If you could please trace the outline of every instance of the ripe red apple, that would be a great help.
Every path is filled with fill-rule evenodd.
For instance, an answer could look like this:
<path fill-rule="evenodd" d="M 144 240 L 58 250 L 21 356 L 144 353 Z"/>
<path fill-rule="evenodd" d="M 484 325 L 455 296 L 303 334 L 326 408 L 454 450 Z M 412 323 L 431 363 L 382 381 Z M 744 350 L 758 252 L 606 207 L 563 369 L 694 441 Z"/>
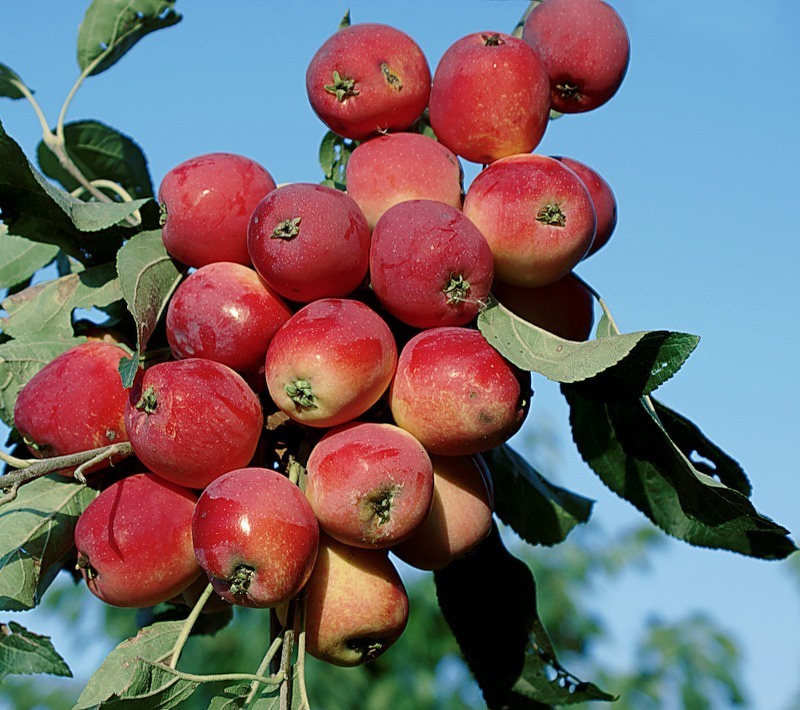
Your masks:
<path fill-rule="evenodd" d="M 597 222 L 595 237 L 591 246 L 584 259 L 594 253 L 608 242 L 616 226 L 617 220 L 617 202 L 611 187 L 604 178 L 591 167 L 575 159 L 561 156 L 554 156 L 577 174 L 589 191 L 595 210 Z"/>
<path fill-rule="evenodd" d="M 312 450 L 307 463 L 306 495 L 324 531 L 341 542 L 358 547 L 388 547 L 408 537 L 426 518 L 430 510 L 433 491 L 433 474 L 430 458 L 424 448 L 411 434 L 391 424 L 359 422 L 336 428 L 327 433 Z"/>
<path fill-rule="evenodd" d="M 254 454 L 263 426 L 263 415 L 259 399 L 239 374 L 224 365 L 200 357 L 156 364 L 137 375 L 126 404 L 125 421 L 134 453 L 150 470 L 166 479 L 189 488 L 201 489 L 225 472 L 249 464 Z"/>
<path fill-rule="evenodd" d="M 211 153 L 190 159 L 171 169 L 162 180 L 157 196 L 166 214 L 162 234 L 165 248 L 176 259 L 191 267 L 199 267 L 216 261 L 229 261 L 247 265 L 251 262 L 247 249 L 247 228 L 251 214 L 260 200 L 276 186 L 272 176 L 263 166 L 244 156 L 228 153 Z"/>
<path fill-rule="evenodd" d="M 553 283 L 543 287 L 527 287 L 495 282 L 492 291 L 496 299 L 505 307 L 528 322 L 536 325 L 564 339 L 575 341 L 584 341 L 590 338 L 594 321 L 594 297 L 581 280 L 570 274 Z"/>
<path fill-rule="evenodd" d="M 389 386 L 397 361 L 397 349 L 392 331 L 377 313 L 361 302 L 348 299 L 320 299 L 304 306 L 279 329 L 269 346 L 265 362 L 265 373 L 268 390 L 275 404 L 292 419 L 316 427 L 332 427 L 355 419 L 376 403 Z"/>
<path fill-rule="evenodd" d="M 556 159 L 535 153 L 508 157 L 497 161 L 478 174 L 468 189 L 464 204 L 464 214 L 476 224 L 490 245 L 495 261 L 495 276 L 498 280 L 522 286 L 544 286 L 566 276 L 589 250 L 595 234 L 596 220 L 593 203 L 587 188 L 574 172 Z"/>
<path fill-rule="evenodd" d="M 380 132 L 406 129 L 420 117 L 428 102 L 431 81 L 429 65 L 421 49 L 413 39 L 399 30 L 382 24 L 362 23 L 341 29 L 323 43 L 312 58 L 306 73 L 307 94 L 313 110 L 332 131 L 346 138 L 361 140 Z"/>
<path fill-rule="evenodd" d="M 281 473 L 264 468 L 250 467 L 229 471 L 209 484 L 198 499 L 192 522 L 192 534 L 197 561 L 207 574 L 218 595 L 230 603 L 251 607 L 273 607 L 295 596 L 307 581 L 316 560 L 319 538 L 319 526 L 312 510 L 302 491 Z"/>
<path fill-rule="evenodd" d="M 438 570 L 475 548 L 491 532 L 494 503 L 492 484 L 489 471 L 480 455 L 467 456 L 433 456 L 434 484 L 433 503 L 429 517 L 408 539 L 393 547 L 391 551 L 407 564 L 423 570 Z"/>
<path fill-rule="evenodd" d="M 306 650 L 314 657 L 338 666 L 352 667 L 378 658 L 400 637 L 407 623 L 409 608 L 407 595 L 401 579 L 386 551 L 351 547 L 322 535 L 316 564 L 304 591 L 306 599 Z"/>
<path fill-rule="evenodd" d="M 463 171 L 457 156 L 440 142 L 428 136 L 416 133 L 399 132 L 375 137 L 359 144 L 351 154 L 346 167 L 347 192 L 357 203 L 367 219 L 369 226 L 373 228 L 381 215 L 393 205 L 412 199 L 424 199 L 437 200 L 459 209 L 462 205 L 463 181 Z"/>
<path fill-rule="evenodd" d="M 541 141 L 549 119 L 550 101 L 550 86 L 547 71 L 539 56 L 522 40 L 501 32 L 477 32 L 461 38 L 447 49 L 436 68 L 431 91 L 429 110 L 431 124 L 440 141 L 458 155 L 470 161 L 486 164 L 505 156 L 532 151 Z"/>
<path fill-rule="evenodd" d="M 138 473 L 121 479 L 102 491 L 87 507 L 77 521 L 74 534 L 78 557 L 78 566 L 91 592 L 106 603 L 121 607 L 145 607 L 164 602 L 181 593 L 201 574 L 192 546 L 191 523 L 197 497 L 195 493 L 148 473 Z"/>
<path fill-rule="evenodd" d="M 166 332 L 171 351 L 176 358 L 204 358 L 219 362 L 241 373 L 253 373 L 262 367 L 268 345 L 277 330 L 291 315 L 292 311 L 282 298 L 267 285 L 252 268 L 231 262 L 216 262 L 202 267 L 188 276 L 178 287 L 170 300 L 166 316 Z"/>
<path fill-rule="evenodd" d="M 370 253 L 370 270 L 372 290 L 386 310 L 401 321 L 418 328 L 464 325 L 473 320 L 488 296 L 494 274 L 493 255 L 488 243 L 477 227 L 457 208 L 432 200 L 410 200 L 393 206 L 383 214 L 374 228 Z"/>
<path fill-rule="evenodd" d="M 326 186 L 307 183 L 298 183 L 280 187 L 263 199 L 254 210 L 248 230 L 247 242 L 251 259 L 256 269 L 268 285 L 284 297 L 292 301 L 307 302 L 322 298 L 347 296 L 359 286 L 367 274 L 369 254 L 370 232 L 366 219 L 355 201 L 345 193 Z"/>
<path fill-rule="evenodd" d="M 576 113 L 594 109 L 605 103 L 615 94 L 622 82 L 628 67 L 630 52 L 629 38 L 623 21 L 612 7 L 601 0 L 546 0 L 534 8 L 524 24 L 522 37 L 542 58 L 550 78 L 553 109 L 563 113 Z"/>
<path fill-rule="evenodd" d="M 31 378 L 18 394 L 14 409 L 14 424 L 33 455 L 37 457 L 54 457 L 89 450 L 128 440 L 124 419 L 124 414 L 128 393 L 123 387 L 118 367 L 121 358 L 128 356 L 128 352 L 119 346 L 103 341 L 91 341 L 73 347 L 56 357 Z"/>
<path fill-rule="evenodd" d="M 431 454 L 465 455 L 487 450 L 504 442 L 520 428 L 527 414 L 530 394 L 530 373 L 517 368 L 503 358 L 478 331 L 461 327 L 443 327 L 424 330 L 408 341 L 401 351 L 389 398 L 391 410 L 396 423 L 416 437 Z"/>

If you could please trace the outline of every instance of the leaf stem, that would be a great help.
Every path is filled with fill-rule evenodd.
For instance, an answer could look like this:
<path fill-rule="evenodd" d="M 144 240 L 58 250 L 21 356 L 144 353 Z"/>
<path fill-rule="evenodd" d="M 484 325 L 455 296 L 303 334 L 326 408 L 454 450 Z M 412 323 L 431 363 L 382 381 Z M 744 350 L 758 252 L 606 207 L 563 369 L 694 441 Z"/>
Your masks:
<path fill-rule="evenodd" d="M 213 587 L 210 582 L 200 596 L 186 619 L 179 635 L 172 649 L 169 667 L 175 669 L 183 649 L 193 628 L 205 605 L 213 592 Z"/>
<path fill-rule="evenodd" d="M 52 134 L 49 127 L 45 116 L 40 106 L 31 92 L 26 85 L 16 80 L 12 79 L 11 82 L 24 96 L 28 100 L 36 114 L 40 123 L 42 129 L 43 135 Z"/>
<path fill-rule="evenodd" d="M 272 686 L 280 684 L 285 680 L 281 672 L 273 676 L 263 676 L 247 673 L 213 674 L 193 674 L 180 671 L 158 662 L 150 661 L 150 664 L 168 671 L 173 675 L 190 682 L 203 683 L 250 681 Z"/>

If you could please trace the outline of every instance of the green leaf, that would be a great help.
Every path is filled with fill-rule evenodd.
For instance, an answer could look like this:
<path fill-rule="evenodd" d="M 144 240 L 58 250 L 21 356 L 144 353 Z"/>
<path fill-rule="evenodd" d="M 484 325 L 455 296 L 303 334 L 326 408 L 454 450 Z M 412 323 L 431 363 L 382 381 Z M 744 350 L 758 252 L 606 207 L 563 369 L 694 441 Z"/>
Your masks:
<path fill-rule="evenodd" d="M 494 486 L 495 510 L 500 519 L 530 544 L 554 545 L 563 541 L 575 526 L 588 521 L 592 511 L 593 501 L 550 483 L 543 477 L 520 455 L 506 443 L 482 454 L 491 472 Z"/>
<path fill-rule="evenodd" d="M 614 700 L 612 696 L 590 683 L 582 682 L 567 672 L 558 662 L 549 637 L 539 618 L 536 603 L 536 586 L 532 573 L 525 563 L 509 553 L 495 527 L 489 537 L 471 553 L 434 573 L 439 604 L 489 707 L 506 707 L 524 710 L 544 708 L 552 704 L 567 704 L 593 700 Z"/>
<path fill-rule="evenodd" d="M 90 181 L 105 179 L 117 183 L 133 198 L 152 197 L 154 193 L 145 155 L 140 147 L 129 137 L 108 126 L 96 121 L 89 120 L 69 123 L 64 126 L 64 139 L 67 153 L 84 176 Z M 62 167 L 58 158 L 44 142 L 40 141 L 37 147 L 38 162 L 44 174 L 57 181 L 69 192 L 75 191 L 79 186 L 77 179 Z"/>
<path fill-rule="evenodd" d="M 98 492 L 65 476 L 54 474 L 30 482 L 20 487 L 16 498 L 0 507 L 0 609 L 14 611 L 27 610 L 36 606 L 53 577 L 48 572 L 72 549 L 75 523 L 80 514 Z"/>
<path fill-rule="evenodd" d="M 20 76 L 13 70 L 5 64 L 0 63 L 0 96 L 13 99 L 18 99 L 25 98 L 25 94 L 20 89 L 18 85 L 25 85 Z"/>
<path fill-rule="evenodd" d="M 562 390 L 569 404 L 573 438 L 583 459 L 610 489 L 630 502 L 660 528 L 669 534 L 696 546 L 726 549 L 757 558 L 783 559 L 796 549 L 786 529 L 758 513 L 748 498 L 739 491 L 697 468 L 670 436 L 656 415 L 659 409 L 651 408 L 646 398 L 606 401 L 586 397 L 576 386 L 563 385 Z M 681 417 L 684 428 L 689 422 Z"/>
<path fill-rule="evenodd" d="M 590 380 L 603 373 L 618 387 L 652 389 L 676 372 L 697 344 L 697 336 L 663 331 L 639 332 L 615 335 L 582 342 L 568 341 L 524 320 L 491 298 L 488 307 L 478 315 L 478 327 L 488 342 L 507 359 L 522 369 L 537 372 L 554 381 L 568 383 Z M 600 380 L 600 386 L 607 380 Z"/>
<path fill-rule="evenodd" d="M 245 702 L 252 687 L 248 684 L 241 684 L 225 688 L 223 692 L 212 698 L 209 704 L 209 710 L 239 710 L 245 708 L 249 710 L 278 710 L 280 706 L 280 698 L 279 687 L 263 687 L 261 692 L 250 705 Z M 293 699 L 292 708 L 301 708 L 299 693 L 293 693 Z M 297 690 L 297 684 L 294 689 Z"/>
<path fill-rule="evenodd" d="M 320 143 L 319 156 L 320 165 L 325 177 L 321 184 L 343 191 L 346 189 L 346 166 L 350 156 L 359 142 L 344 138 L 328 130 Z"/>
<path fill-rule="evenodd" d="M 55 650 L 49 637 L 39 635 L 31 632 L 11 620 L 8 625 L 0 623 L 0 681 L 7 676 L 13 674 L 47 674 L 59 676 L 72 677 L 72 673 L 63 659 Z"/>
<path fill-rule="evenodd" d="M 3 332 L 14 337 L 29 340 L 66 339 L 73 335 L 72 316 L 75 309 L 90 309 L 96 306 L 105 306 L 122 299 L 122 294 L 113 264 L 105 264 L 74 274 L 36 284 L 4 300 L 1 305 L 9 315 L 0 320 Z"/>
<path fill-rule="evenodd" d="M 55 259 L 60 249 L 54 245 L 40 243 L 9 234 L 7 228 L 4 224 L 0 224 L 0 289 L 8 289 L 25 282 L 33 276 L 36 272 Z"/>
<path fill-rule="evenodd" d="M 85 338 L 65 338 L 63 339 L 32 340 L 13 340 L 0 344 L 0 419 L 8 425 L 13 427 L 13 417 L 14 407 L 19 391 L 36 373 L 58 355 L 75 345 L 86 342 Z"/>
<path fill-rule="evenodd" d="M 34 241 L 57 245 L 68 254 L 86 264 L 110 262 L 121 245 L 132 233 L 130 229 L 117 225 L 149 201 L 143 200 L 121 203 L 84 202 L 48 182 L 46 178 L 33 167 L 17 143 L 11 139 L 0 124 L 0 216 L 11 233 Z"/>
<path fill-rule="evenodd" d="M 136 43 L 149 33 L 174 25 L 181 20 L 181 15 L 174 11 L 175 0 L 94 0 L 87 10 L 79 29 L 77 59 L 81 70 L 91 76 L 99 74 L 112 66 L 124 56 Z"/>
<path fill-rule="evenodd" d="M 136 365 L 164 311 L 171 295 L 183 276 L 184 271 L 169 255 L 164 247 L 160 231 L 151 231 L 141 233 L 129 241 L 120 251 L 117 256 L 117 270 L 122 291 L 129 310 L 135 320 L 137 332 L 137 353 L 132 362 L 126 362 L 121 369 L 124 386 L 128 387 L 132 385 Z"/>

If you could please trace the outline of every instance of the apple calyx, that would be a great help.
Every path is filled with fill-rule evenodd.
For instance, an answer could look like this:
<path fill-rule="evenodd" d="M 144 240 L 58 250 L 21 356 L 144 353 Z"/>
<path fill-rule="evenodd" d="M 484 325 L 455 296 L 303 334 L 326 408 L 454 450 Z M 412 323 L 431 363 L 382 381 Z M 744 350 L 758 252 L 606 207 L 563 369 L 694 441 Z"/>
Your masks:
<path fill-rule="evenodd" d="M 159 202 L 159 226 L 163 228 L 166 224 L 168 215 L 168 211 L 167 206 L 165 202 Z"/>
<path fill-rule="evenodd" d="M 247 565 L 242 564 L 236 567 L 234 574 L 229 584 L 229 591 L 232 595 L 236 596 L 244 594 L 248 591 L 250 585 L 255 575 L 255 569 Z"/>
<path fill-rule="evenodd" d="M 155 413 L 157 406 L 157 399 L 155 389 L 150 385 L 142 394 L 135 406 L 136 409 L 144 412 L 149 415 Z"/>
<path fill-rule="evenodd" d="M 395 483 L 382 487 L 364 499 L 364 506 L 367 510 L 369 520 L 377 517 L 377 523 L 379 527 L 389 522 L 395 497 L 401 492 L 401 486 Z"/>
<path fill-rule="evenodd" d="M 333 83 L 324 86 L 324 90 L 329 93 L 335 95 L 338 102 L 342 103 L 349 98 L 360 94 L 359 90 L 354 87 L 356 83 L 354 79 L 346 78 L 341 76 L 337 71 L 333 71 Z"/>
<path fill-rule="evenodd" d="M 287 219 L 279 223 L 274 229 L 270 236 L 271 239 L 280 239 L 291 240 L 298 236 L 300 232 L 301 217 L 297 217 Z"/>
<path fill-rule="evenodd" d="M 384 644 L 382 641 L 368 637 L 351 638 L 346 642 L 346 646 L 350 649 L 356 652 L 363 658 L 371 660 L 377 658 L 382 652 L 384 648 Z"/>
<path fill-rule="evenodd" d="M 494 33 L 492 34 L 482 34 L 481 37 L 483 41 L 485 46 L 491 47 L 504 45 L 506 41 L 502 39 L 498 33 Z"/>
<path fill-rule="evenodd" d="M 580 101 L 582 95 L 577 85 L 570 82 L 556 84 L 556 88 L 562 98 L 568 100 L 572 100 L 576 102 Z"/>
<path fill-rule="evenodd" d="M 459 274 L 451 274 L 449 279 L 442 290 L 446 297 L 448 305 L 455 305 L 466 301 L 470 290 L 470 285 L 463 275 Z"/>
<path fill-rule="evenodd" d="M 299 379 L 285 386 L 285 391 L 288 397 L 298 406 L 307 409 L 313 409 L 317 408 L 316 399 L 312 386 L 308 381 Z"/>
<path fill-rule="evenodd" d="M 85 570 L 87 581 L 91 581 L 97 577 L 97 571 L 91 564 L 88 555 L 82 553 L 78 553 L 77 560 L 75 567 L 77 571 Z"/>
<path fill-rule="evenodd" d="M 549 203 L 539 210 L 536 217 L 537 221 L 549 226 L 553 226 L 564 227 L 566 224 L 566 216 L 558 203 Z"/>
<path fill-rule="evenodd" d="M 380 66 L 381 72 L 385 80 L 390 87 L 400 92 L 403 88 L 402 81 L 398 75 L 392 71 L 388 64 L 384 62 Z"/>

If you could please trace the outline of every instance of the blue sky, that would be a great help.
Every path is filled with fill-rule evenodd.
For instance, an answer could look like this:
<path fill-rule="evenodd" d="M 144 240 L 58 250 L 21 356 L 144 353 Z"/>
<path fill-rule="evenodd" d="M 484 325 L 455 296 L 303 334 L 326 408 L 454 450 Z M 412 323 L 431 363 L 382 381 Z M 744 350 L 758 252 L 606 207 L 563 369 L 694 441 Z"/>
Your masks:
<path fill-rule="evenodd" d="M 800 532 L 800 471 L 793 445 L 800 427 L 797 411 L 799 332 L 796 322 L 800 230 L 797 219 L 800 149 L 796 118 L 800 112 L 800 2 L 715 0 L 699 3 L 614 0 L 632 38 L 631 68 L 618 95 L 598 111 L 553 121 L 536 152 L 572 156 L 596 168 L 615 189 L 620 221 L 610 244 L 583 264 L 578 272 L 603 295 L 623 330 L 670 329 L 700 334 L 703 340 L 682 371 L 659 392 L 661 399 L 696 422 L 716 442 L 741 462 L 753 482 L 755 507 L 796 533 Z M 198 0 L 177 5 L 186 16 L 179 25 L 148 37 L 110 71 L 88 80 L 75 99 L 68 119 L 96 118 L 135 138 L 146 152 L 155 184 L 173 166 L 194 155 L 220 150 L 243 153 L 261 162 L 279 182 L 320 180 L 316 149 L 325 130 L 307 104 L 304 71 L 316 48 L 333 32 L 348 5 L 354 22 L 381 21 L 406 31 L 420 43 L 432 66 L 451 43 L 471 31 L 510 30 L 526 6 L 525 0 L 492 0 L 377 2 L 223 3 Z M 599 590 L 597 602 L 615 633 L 613 644 L 599 651 L 626 661 L 633 650 L 628 641 L 649 615 L 678 620 L 697 608 L 709 611 L 744 647 L 747 684 L 757 709 L 788 709 L 800 677 L 800 596 L 783 566 L 670 542 L 646 574 L 631 573 L 612 588 Z M 31 0 L 6 6 L 0 31 L 0 61 L 14 68 L 33 89 L 52 124 L 78 72 L 74 51 L 77 28 L 87 3 Z M 569 436 L 565 407 L 554 385 L 535 378 L 536 397 L 527 427 L 550 426 L 559 439 L 561 459 L 557 474 L 562 483 L 596 500 L 596 522 L 613 531 L 641 519 L 634 510 L 607 491 L 577 456 Z M 26 102 L 0 102 L 0 116 L 7 131 L 31 154 L 39 137 L 36 120 Z"/>

